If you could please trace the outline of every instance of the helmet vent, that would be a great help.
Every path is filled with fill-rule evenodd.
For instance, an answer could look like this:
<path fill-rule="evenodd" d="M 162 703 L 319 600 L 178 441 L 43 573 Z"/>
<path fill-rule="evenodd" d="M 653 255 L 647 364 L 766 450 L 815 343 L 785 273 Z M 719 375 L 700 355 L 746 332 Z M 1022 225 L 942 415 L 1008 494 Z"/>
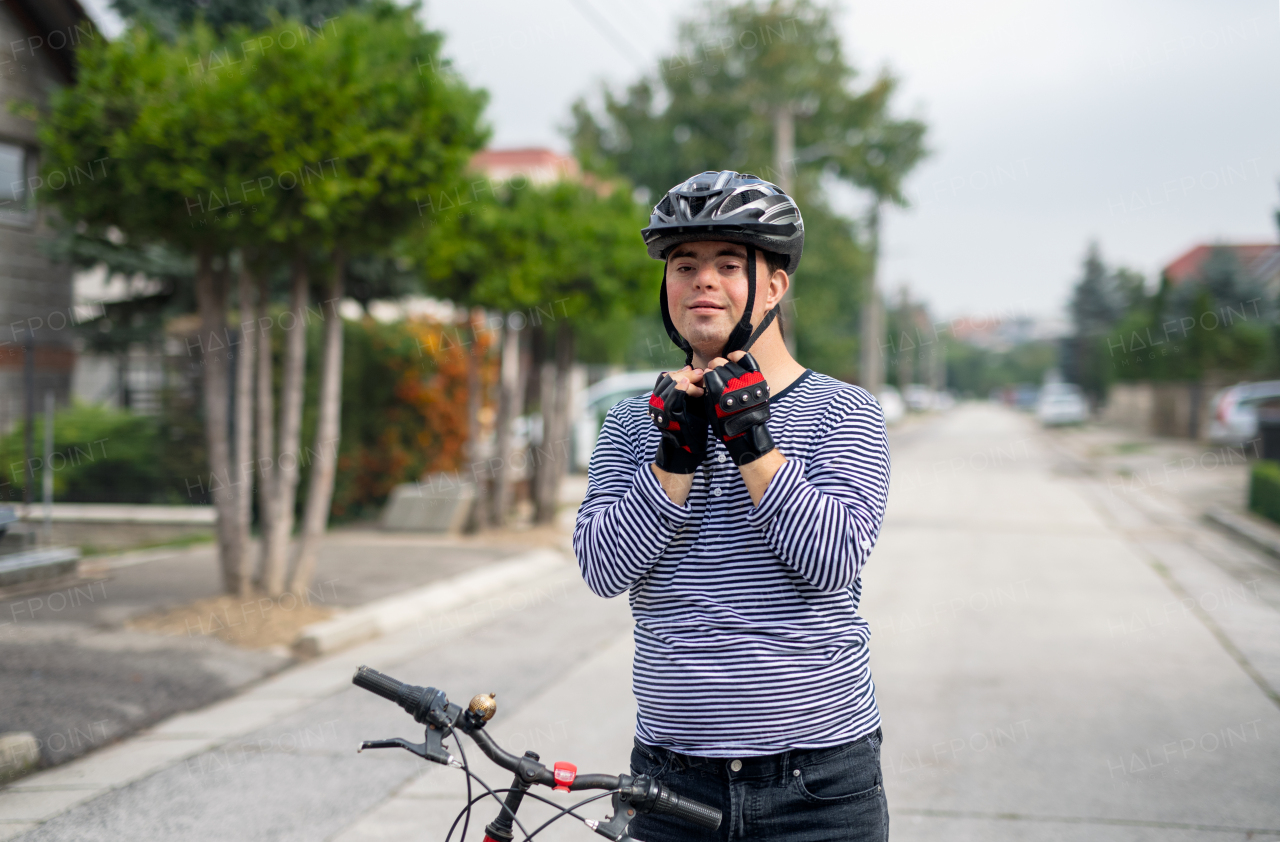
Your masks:
<path fill-rule="evenodd" d="M 671 199 L 669 195 L 666 195 L 658 205 L 656 209 L 658 213 L 668 216 L 671 216 L 673 212 L 673 208 Z"/>
<path fill-rule="evenodd" d="M 697 196 L 688 198 L 689 211 L 690 217 L 695 217 L 703 211 L 709 198 L 705 196 Z"/>
<path fill-rule="evenodd" d="M 756 190 L 748 190 L 730 196 L 720 207 L 717 211 L 717 216 L 723 216 L 731 213 L 737 210 L 741 207 L 765 196 L 763 192 Z"/>

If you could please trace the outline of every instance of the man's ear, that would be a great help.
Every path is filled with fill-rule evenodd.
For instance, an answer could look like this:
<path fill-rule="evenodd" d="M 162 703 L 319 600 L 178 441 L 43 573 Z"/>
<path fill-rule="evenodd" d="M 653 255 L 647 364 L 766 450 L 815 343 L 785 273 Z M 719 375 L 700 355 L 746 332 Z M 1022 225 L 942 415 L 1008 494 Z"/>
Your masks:
<path fill-rule="evenodd" d="M 767 308 L 771 308 L 777 305 L 782 299 L 789 288 L 790 282 L 788 273 L 780 269 L 773 272 L 770 277 L 766 295 Z"/>

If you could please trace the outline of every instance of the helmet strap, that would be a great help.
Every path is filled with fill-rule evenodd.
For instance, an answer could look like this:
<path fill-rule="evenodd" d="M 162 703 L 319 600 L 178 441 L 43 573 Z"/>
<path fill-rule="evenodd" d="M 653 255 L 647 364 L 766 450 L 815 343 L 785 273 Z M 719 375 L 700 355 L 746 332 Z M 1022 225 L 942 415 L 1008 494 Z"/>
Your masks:
<path fill-rule="evenodd" d="M 729 337 L 722 354 L 727 358 L 728 354 L 736 350 L 748 351 L 754 343 L 773 321 L 777 314 L 777 307 L 771 308 L 764 316 L 759 326 L 752 330 L 751 317 L 753 312 L 757 277 L 756 268 L 756 248 L 747 244 L 747 263 L 748 295 L 745 309 L 738 324 L 734 328 Z"/>
<path fill-rule="evenodd" d="M 690 344 L 677 330 L 670 315 L 667 292 L 665 261 L 664 264 L 663 279 L 660 289 L 660 305 L 664 326 L 671 341 L 686 354 L 686 366 L 691 366 L 694 352 Z"/>

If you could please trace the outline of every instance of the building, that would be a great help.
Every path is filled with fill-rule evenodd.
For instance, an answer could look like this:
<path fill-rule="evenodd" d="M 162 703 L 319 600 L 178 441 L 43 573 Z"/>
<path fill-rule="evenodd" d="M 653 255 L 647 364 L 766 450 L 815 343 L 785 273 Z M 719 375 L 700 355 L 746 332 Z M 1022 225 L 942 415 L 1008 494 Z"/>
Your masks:
<path fill-rule="evenodd" d="M 486 149 L 476 154 L 471 161 L 472 169 L 485 173 L 493 181 L 510 185 L 518 189 L 526 184 L 541 186 L 561 180 L 578 180 L 581 176 L 581 169 L 576 159 L 561 155 L 547 148 L 521 148 L 517 149 Z"/>
<path fill-rule="evenodd" d="M 1260 281 L 1272 296 L 1280 292 L 1280 244 L 1203 244 L 1195 246 L 1167 265 L 1162 273 L 1175 286 L 1198 276 L 1206 261 L 1214 249 L 1226 249 L 1233 253 L 1246 273 L 1253 279 Z"/>
<path fill-rule="evenodd" d="M 8 429 L 22 413 L 25 347 L 29 341 L 34 345 L 35 389 L 37 397 L 52 389 L 60 402 L 67 400 L 75 357 L 71 327 L 74 323 L 72 266 L 53 262 L 46 256 L 43 245 L 53 234 L 41 197 L 43 192 L 68 186 L 64 177 L 61 186 L 45 182 L 39 171 L 37 129 L 34 122 L 11 112 L 13 102 L 46 106 L 52 91 L 75 80 L 75 50 L 81 43 L 101 37 L 77 0 L 11 0 L 0 5 L 0 430 Z M 103 162 L 84 162 L 87 174 Z"/>

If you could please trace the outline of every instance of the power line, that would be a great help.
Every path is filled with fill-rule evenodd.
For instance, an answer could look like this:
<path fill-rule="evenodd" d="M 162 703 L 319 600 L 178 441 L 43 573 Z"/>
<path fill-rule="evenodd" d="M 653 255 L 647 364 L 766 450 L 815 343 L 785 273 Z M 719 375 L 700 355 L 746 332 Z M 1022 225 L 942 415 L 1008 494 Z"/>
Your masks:
<path fill-rule="evenodd" d="M 612 42 L 619 52 L 624 53 L 643 74 L 647 69 L 647 62 L 638 50 L 631 44 L 627 38 L 612 25 L 610 21 L 606 18 L 586 0 L 569 0 L 597 31 L 607 39 Z"/>

